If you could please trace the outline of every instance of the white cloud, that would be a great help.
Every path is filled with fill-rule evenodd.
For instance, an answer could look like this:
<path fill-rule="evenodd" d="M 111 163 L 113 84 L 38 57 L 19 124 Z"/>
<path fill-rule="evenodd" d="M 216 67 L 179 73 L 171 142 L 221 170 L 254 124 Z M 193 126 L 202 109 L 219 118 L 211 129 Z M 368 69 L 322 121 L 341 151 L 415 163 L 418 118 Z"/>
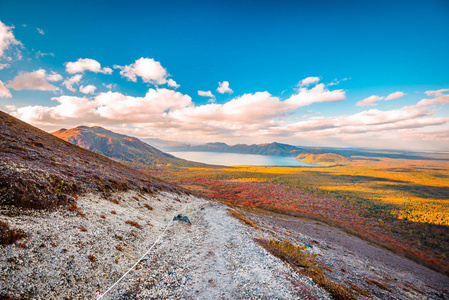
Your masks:
<path fill-rule="evenodd" d="M 388 95 L 385 97 L 381 96 L 373 95 L 360 101 L 356 103 L 356 106 L 368 106 L 368 105 L 372 106 L 377 105 L 377 102 L 383 100 L 387 101 L 390 100 L 395 100 L 400 98 L 404 96 L 406 94 L 405 93 L 398 91 Z"/>
<path fill-rule="evenodd" d="M 54 53 L 47 53 L 41 52 L 40 50 L 36 52 L 35 57 L 37 58 L 41 57 L 50 56 L 54 57 L 55 56 Z"/>
<path fill-rule="evenodd" d="M 95 73 L 112 74 L 113 70 L 112 69 L 107 67 L 103 68 L 101 68 L 101 64 L 97 61 L 92 59 L 87 58 L 83 59 L 81 58 L 74 62 L 67 62 L 65 66 L 66 66 L 66 71 L 71 74 L 80 73 L 84 73 L 84 71 L 90 71 Z"/>
<path fill-rule="evenodd" d="M 212 92 L 210 91 L 203 91 L 199 90 L 198 93 L 199 96 L 214 98 L 216 97 L 212 94 Z"/>
<path fill-rule="evenodd" d="M 217 89 L 218 92 L 222 94 L 227 93 L 232 94 L 233 92 L 233 90 L 229 88 L 229 82 L 227 81 L 222 81 L 224 82 L 219 82 L 219 87 Z"/>
<path fill-rule="evenodd" d="M 0 20 L 0 57 L 1 59 L 4 55 L 5 51 L 11 48 L 11 46 L 15 45 L 19 46 L 23 46 L 21 42 L 16 39 L 12 31 L 13 28 L 14 30 L 14 26 L 8 26 L 3 23 Z M 20 52 L 18 55 L 20 56 Z"/>
<path fill-rule="evenodd" d="M 161 66 L 160 62 L 156 61 L 151 58 L 143 58 L 143 57 L 137 60 L 133 64 L 124 66 L 114 65 L 114 68 L 121 70 L 119 74 L 136 83 L 137 77 L 141 77 L 144 82 L 154 84 L 163 84 L 167 83 L 166 77 L 168 76 L 166 69 Z"/>
<path fill-rule="evenodd" d="M 5 63 L 6 64 L 0 63 L 0 70 L 5 69 L 3 68 L 8 68 L 11 66 L 9 64 Z"/>
<path fill-rule="evenodd" d="M 345 91 L 341 89 L 331 91 L 327 89 L 325 85 L 321 83 L 317 85 L 311 89 L 307 89 L 306 87 L 302 87 L 298 89 L 298 93 L 293 95 L 288 99 L 284 102 L 290 105 L 295 107 L 295 108 L 309 105 L 313 103 L 330 102 L 340 101 L 345 99 Z"/>
<path fill-rule="evenodd" d="M 404 96 L 405 94 L 402 92 L 399 91 L 392 93 L 388 95 L 385 99 L 386 100 L 395 100 L 400 98 Z"/>
<path fill-rule="evenodd" d="M 302 140 L 341 141 L 361 140 L 372 145 L 381 137 L 387 137 L 391 140 L 404 141 L 401 136 L 419 139 L 418 131 L 433 127 L 439 130 L 449 122 L 449 117 L 435 117 L 436 111 L 426 106 L 408 106 L 391 110 L 369 109 L 354 114 L 330 116 L 313 115 L 311 111 L 306 111 L 310 117 L 293 118 L 292 114 L 299 108 L 314 103 L 339 101 L 345 99 L 345 90 L 330 90 L 323 84 L 316 84 L 313 88 L 301 87 L 290 98 L 283 100 L 265 91 L 239 96 L 223 104 L 211 103 L 196 106 L 189 96 L 171 89 L 150 89 L 143 97 L 135 97 L 116 92 L 100 93 L 91 98 L 62 96 L 53 99 L 59 103 L 54 107 L 32 106 L 13 109 L 13 114 L 19 118 L 50 130 L 73 125 L 86 124 L 119 127 L 135 136 L 158 136 L 159 138 L 189 140 L 195 142 L 200 140 L 208 141 L 212 139 L 248 141 L 271 141 L 275 139 L 293 139 Z M 428 95 L 443 96 L 446 91 L 429 91 Z M 197 91 L 208 97 L 213 96 L 212 91 Z M 444 137 L 444 132 L 439 135 Z"/>
<path fill-rule="evenodd" d="M 94 85 L 89 85 L 85 86 L 81 85 L 79 89 L 79 91 L 85 94 L 93 94 L 95 92 L 96 88 Z"/>
<path fill-rule="evenodd" d="M 57 87 L 51 84 L 47 80 L 47 75 L 45 69 L 40 69 L 35 71 L 27 73 L 23 72 L 19 73 L 13 80 L 9 82 L 7 86 L 16 90 L 32 90 L 51 91 L 55 91 L 59 90 Z"/>
<path fill-rule="evenodd" d="M 417 106 L 427 106 L 435 104 L 449 104 L 449 94 L 444 94 L 449 91 L 449 89 L 441 89 L 439 90 L 432 91 L 428 91 L 424 92 L 429 96 L 432 96 L 436 98 L 430 99 L 424 99 L 419 102 L 418 102 Z"/>
<path fill-rule="evenodd" d="M 416 106 L 406 106 L 399 109 L 384 111 L 376 109 L 372 109 L 351 115 L 345 115 L 333 117 L 312 117 L 307 120 L 291 124 L 280 130 L 292 134 L 299 133 L 303 134 L 309 132 L 312 134 L 318 134 L 332 136 L 363 133 L 366 132 L 377 132 L 389 130 L 395 130 L 408 128 L 420 128 L 429 126 L 445 124 L 449 121 L 449 118 L 429 118 L 433 113 L 424 108 L 420 108 Z"/>
<path fill-rule="evenodd" d="M 320 78 L 318 77 L 308 77 L 300 81 L 297 85 L 297 86 L 301 87 L 305 87 L 310 85 L 311 84 L 316 83 L 320 81 Z"/>
<path fill-rule="evenodd" d="M 103 83 L 103 86 L 107 88 L 108 90 L 112 90 L 113 88 L 117 88 L 117 84 L 114 83 L 108 84 Z"/>
<path fill-rule="evenodd" d="M 356 103 L 356 106 L 360 106 L 377 105 L 376 103 L 379 101 L 384 99 L 384 97 L 376 96 L 377 95 L 373 95 L 360 101 Z"/>
<path fill-rule="evenodd" d="M 180 87 L 180 85 L 176 83 L 177 82 L 172 79 L 168 79 L 167 81 L 167 85 L 171 87 L 175 88 L 175 89 Z"/>
<path fill-rule="evenodd" d="M 27 122 L 37 125 L 54 127 L 75 125 L 95 122 L 95 124 L 138 123 L 154 124 L 157 126 L 172 125 L 164 122 L 170 118 L 166 116 L 166 111 L 170 111 L 185 108 L 192 104 L 190 97 L 169 89 L 149 89 L 144 97 L 134 97 L 112 92 L 101 93 L 92 100 L 87 99 L 86 97 L 78 97 L 62 96 L 51 99 L 56 100 L 59 104 L 53 107 L 31 106 L 17 108 L 13 115 Z"/>
<path fill-rule="evenodd" d="M 337 85 L 341 82 L 346 81 L 352 79 L 350 78 L 344 78 L 339 80 L 337 79 L 336 79 L 330 83 L 326 85 L 331 86 Z"/>
<path fill-rule="evenodd" d="M 282 104 L 279 98 L 271 96 L 269 92 L 258 92 L 254 94 L 244 94 L 243 96 L 235 98 L 224 104 L 210 104 L 193 107 L 195 106 L 186 107 L 185 109 L 173 111 L 171 115 L 176 119 L 183 122 L 210 122 L 214 123 L 218 122 L 222 124 L 228 123 L 224 126 L 232 126 L 237 123 L 241 124 L 261 122 L 264 123 L 272 118 L 277 116 L 278 114 L 289 110 L 289 108 Z M 263 124 L 257 124 L 257 126 L 263 126 Z"/>
<path fill-rule="evenodd" d="M 426 95 L 431 96 L 438 97 L 443 95 L 443 93 L 448 92 L 449 92 L 449 89 L 441 89 L 439 90 L 433 90 L 425 91 L 425 94 L 428 94 Z"/>
<path fill-rule="evenodd" d="M 39 28 L 36 28 L 39 34 L 44 35 L 45 35 L 45 31 Z"/>
<path fill-rule="evenodd" d="M 144 97 L 136 97 L 128 96 L 115 92 L 102 93 L 95 98 L 97 105 L 97 111 L 100 116 L 105 119 L 131 123 L 142 122 L 154 122 L 158 119 L 164 118 L 167 110 L 171 111 L 185 108 L 192 105 L 191 99 L 188 95 L 184 95 L 175 91 L 167 89 L 149 89 Z"/>
<path fill-rule="evenodd" d="M 10 92 L 5 86 L 1 80 L 0 81 L 0 98 L 11 98 L 12 96 Z"/>
<path fill-rule="evenodd" d="M 77 74 L 65 80 L 62 84 L 70 91 L 74 92 L 77 90 L 72 86 L 75 84 L 79 84 L 82 77 L 82 75 L 81 74 Z"/>
<path fill-rule="evenodd" d="M 48 81 L 57 82 L 55 81 L 60 81 L 64 78 L 61 75 L 53 71 L 52 70 L 51 74 L 47 75 L 47 77 L 46 77 Z"/>

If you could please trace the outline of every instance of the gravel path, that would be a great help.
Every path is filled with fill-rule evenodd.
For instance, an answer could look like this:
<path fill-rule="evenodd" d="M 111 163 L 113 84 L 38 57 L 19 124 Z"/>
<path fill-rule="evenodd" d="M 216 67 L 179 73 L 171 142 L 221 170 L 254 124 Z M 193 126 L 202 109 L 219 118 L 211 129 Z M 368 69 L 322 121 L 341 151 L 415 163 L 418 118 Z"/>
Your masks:
<path fill-rule="evenodd" d="M 178 222 L 172 227 L 145 266 L 153 269 L 147 280 L 137 284 L 133 288 L 136 294 L 132 295 L 128 294 L 129 299 L 133 298 L 150 299 L 160 298 L 177 299 L 181 298 L 186 299 L 329 299 L 328 293 L 315 285 L 309 278 L 301 277 L 281 261 L 267 253 L 264 249 L 254 242 L 253 238 L 263 234 L 246 226 L 229 215 L 225 206 L 217 203 L 208 203 L 204 202 L 191 209 L 189 215 L 192 225 Z"/>
<path fill-rule="evenodd" d="M 191 219 L 192 225 L 178 221 L 174 222 L 149 255 L 102 299 L 330 299 L 328 293 L 318 286 L 309 278 L 298 274 L 285 263 L 274 257 L 254 242 L 255 238 L 290 240 L 298 245 L 306 245 L 308 250 L 315 253 L 324 273 L 332 280 L 345 286 L 356 285 L 368 291 L 374 299 L 446 299 L 449 293 L 442 291 L 448 284 L 447 277 L 439 274 L 324 224 L 281 215 L 239 211 L 257 223 L 261 230 L 248 226 L 231 216 L 226 205 L 190 196 L 165 193 L 140 195 L 134 192 L 115 194 L 116 199 L 107 200 L 97 195 L 88 195 L 79 199 L 78 204 L 85 216 L 64 210 L 52 212 L 37 212 L 13 214 L 0 210 L 0 220 L 8 222 L 14 228 L 20 228 L 27 233 L 27 237 L 21 240 L 27 247 L 21 247 L 17 244 L 0 247 L 0 293 L 28 299 L 94 299 L 96 289 L 104 292 L 126 272 L 153 244 L 176 213 L 183 211 Z M 142 228 L 135 228 L 133 221 Z"/>
<path fill-rule="evenodd" d="M 7 295 L 23 299 L 94 299 L 97 290 L 104 292 L 126 272 L 153 244 L 176 213 L 186 210 L 185 214 L 190 218 L 192 225 L 177 221 L 171 226 L 149 255 L 102 299 L 329 299 L 328 294 L 313 283 L 311 279 L 299 275 L 283 262 L 267 253 L 264 249 L 255 243 L 253 239 L 260 236 L 267 238 L 271 236 L 244 225 L 229 214 L 225 205 L 189 196 L 166 193 L 140 195 L 134 192 L 114 194 L 115 199 L 106 200 L 98 195 L 88 195 L 79 199 L 78 204 L 85 216 L 64 210 L 49 212 L 10 213 L 0 210 L 0 220 L 8 222 L 14 228 L 21 228 L 28 236 L 20 241 L 25 247 L 14 244 L 0 247 L 0 295 Z M 137 228 L 127 221 L 136 222 L 142 228 Z"/>

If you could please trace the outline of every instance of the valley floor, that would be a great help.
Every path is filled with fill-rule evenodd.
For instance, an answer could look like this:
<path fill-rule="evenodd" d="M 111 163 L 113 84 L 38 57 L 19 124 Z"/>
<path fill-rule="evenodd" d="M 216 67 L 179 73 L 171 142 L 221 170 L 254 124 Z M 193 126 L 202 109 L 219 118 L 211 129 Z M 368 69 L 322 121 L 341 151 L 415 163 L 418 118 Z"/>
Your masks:
<path fill-rule="evenodd" d="M 274 257 L 255 242 L 255 238 L 290 240 L 300 245 L 308 245 L 308 250 L 318 255 L 317 260 L 326 266 L 325 275 L 343 285 L 346 281 L 366 289 L 374 299 L 435 299 L 449 297 L 441 291 L 448 282 L 448 278 L 411 262 L 405 265 L 394 255 L 382 249 L 375 248 L 377 254 L 373 256 L 366 252 L 368 243 L 322 224 L 291 217 L 254 211 L 237 210 L 255 222 L 261 230 L 245 225 L 230 215 L 226 205 L 189 196 L 166 193 L 141 195 L 134 192 L 115 194 L 109 201 L 93 194 L 78 198 L 78 206 L 83 214 L 62 210 L 54 212 L 0 213 L 0 220 L 8 222 L 12 227 L 24 230 L 28 235 L 18 244 L 0 247 L 0 294 L 26 299 L 95 299 L 97 290 L 104 292 L 128 270 L 157 239 L 175 214 L 179 212 L 188 216 L 192 223 L 174 222 L 149 255 L 102 299 L 330 299 L 329 294 L 310 279 L 295 272 L 289 265 Z M 358 298 L 364 298 L 358 294 L 354 294 Z"/>

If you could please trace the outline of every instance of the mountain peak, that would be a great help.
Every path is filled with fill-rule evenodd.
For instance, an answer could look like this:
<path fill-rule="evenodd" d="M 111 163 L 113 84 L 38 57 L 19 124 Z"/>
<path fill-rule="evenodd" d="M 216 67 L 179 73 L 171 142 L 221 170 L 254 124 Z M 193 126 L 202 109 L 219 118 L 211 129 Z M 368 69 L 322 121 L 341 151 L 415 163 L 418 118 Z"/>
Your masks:
<path fill-rule="evenodd" d="M 141 169 L 153 169 L 159 166 L 168 164 L 178 166 L 182 165 L 195 166 L 203 165 L 197 163 L 189 162 L 175 157 L 169 154 L 163 152 L 141 141 L 137 138 L 119 134 L 99 126 L 90 127 L 84 125 L 63 131 L 62 130 L 52 133 L 56 136 L 76 145 L 94 152 L 114 159 Z"/>

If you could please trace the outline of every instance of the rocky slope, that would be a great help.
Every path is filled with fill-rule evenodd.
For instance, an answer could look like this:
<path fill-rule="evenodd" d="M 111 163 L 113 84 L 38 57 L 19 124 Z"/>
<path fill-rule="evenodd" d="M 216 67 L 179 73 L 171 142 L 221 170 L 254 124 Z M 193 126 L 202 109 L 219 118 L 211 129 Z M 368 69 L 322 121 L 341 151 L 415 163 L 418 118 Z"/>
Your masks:
<path fill-rule="evenodd" d="M 74 202 L 77 195 L 94 191 L 102 193 L 106 196 L 113 191 L 125 191 L 130 189 L 142 191 L 168 190 L 182 192 L 183 189 L 132 169 L 114 161 L 71 144 L 0 111 L 0 205 L 10 205 L 34 208 L 51 208 L 61 205 L 67 205 Z"/>

